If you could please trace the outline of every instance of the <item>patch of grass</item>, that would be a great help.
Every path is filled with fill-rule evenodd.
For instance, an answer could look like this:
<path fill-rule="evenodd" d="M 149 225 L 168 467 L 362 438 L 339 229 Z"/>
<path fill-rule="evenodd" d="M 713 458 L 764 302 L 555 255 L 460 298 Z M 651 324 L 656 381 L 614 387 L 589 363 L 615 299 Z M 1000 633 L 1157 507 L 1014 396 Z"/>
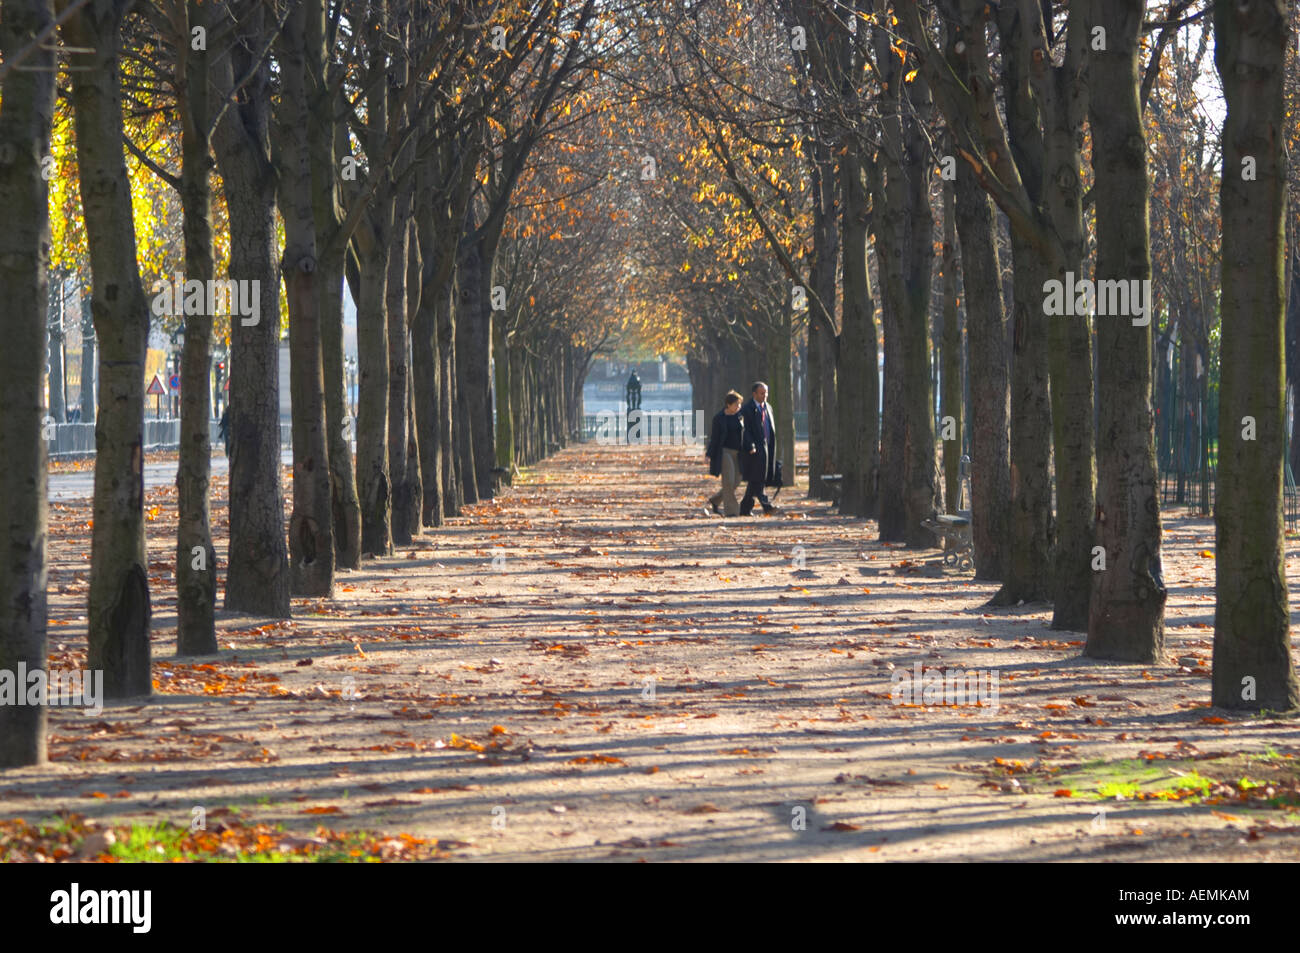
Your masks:
<path fill-rule="evenodd" d="M 996 779 L 1016 775 L 1031 789 L 1043 793 L 1067 790 L 1076 798 L 1179 801 L 1244 808 L 1274 809 L 1300 813 L 1300 760 L 1270 748 L 1261 754 L 1215 753 L 1179 758 L 1149 757 L 1092 761 L 1080 764 L 1025 763 L 998 759 L 984 771 Z"/>
<path fill-rule="evenodd" d="M 282 825 L 252 824 L 233 817 L 217 821 L 210 829 L 195 831 L 168 822 L 132 823 L 102 828 L 78 814 L 61 814 L 34 825 L 20 819 L 0 820 L 0 862 L 13 862 L 82 860 L 117 863 L 213 862 L 224 863 L 376 863 L 388 861 L 445 859 L 452 849 L 469 845 L 414 837 L 408 834 L 385 835 L 366 831 L 335 831 L 319 825 L 312 836 L 285 831 Z"/>
<path fill-rule="evenodd" d="M 1052 771 L 1052 766 L 1047 766 L 1053 784 L 1085 790 L 1113 789 L 1117 793 L 1133 796 L 1143 786 L 1154 782 L 1167 774 L 1167 769 L 1143 759 L 1130 758 L 1110 761 L 1096 760 L 1077 765 L 1063 766 L 1057 771 Z"/>
<path fill-rule="evenodd" d="M 40 824 L 37 829 L 42 836 L 53 836 L 74 835 L 78 834 L 78 828 L 72 816 L 68 815 L 60 815 L 53 819 Z"/>
<path fill-rule="evenodd" d="M 1174 781 L 1165 787 L 1152 791 L 1146 792 L 1149 796 L 1162 799 L 1169 799 L 1200 798 L 1205 796 L 1215 784 L 1213 780 L 1201 776 L 1194 768 L 1189 775 L 1179 777 Z"/>
<path fill-rule="evenodd" d="M 138 863 L 186 860 L 182 842 L 186 831 L 167 822 L 159 822 L 151 825 L 133 824 L 118 841 L 109 847 L 107 853 L 120 861 Z"/>
<path fill-rule="evenodd" d="M 1174 800 L 1197 799 L 1206 795 L 1215 782 L 1211 779 L 1203 777 L 1193 769 L 1188 775 L 1177 775 L 1171 780 L 1163 770 L 1147 768 L 1139 778 L 1120 781 L 1100 781 L 1090 795 L 1099 799 L 1138 800 Z M 1087 782 L 1081 782 L 1078 786 L 1084 789 L 1088 786 Z"/>
<path fill-rule="evenodd" d="M 1139 790 L 1139 785 L 1135 782 L 1105 782 L 1098 786 L 1096 796 L 1107 799 L 1113 798 L 1122 799 L 1130 799 L 1136 796 Z"/>

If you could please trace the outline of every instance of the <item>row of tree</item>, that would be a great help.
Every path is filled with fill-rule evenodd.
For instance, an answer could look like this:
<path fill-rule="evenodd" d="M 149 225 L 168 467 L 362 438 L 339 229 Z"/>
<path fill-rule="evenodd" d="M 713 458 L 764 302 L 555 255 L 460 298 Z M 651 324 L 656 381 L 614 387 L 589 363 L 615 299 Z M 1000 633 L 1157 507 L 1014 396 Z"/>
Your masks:
<path fill-rule="evenodd" d="M 225 570 L 225 609 L 267 617 L 288 617 L 291 596 L 329 596 L 338 570 L 357 567 L 362 556 L 381 556 L 492 494 L 499 480 L 564 444 L 579 429 L 582 379 L 611 313 L 569 297 L 587 289 L 595 302 L 614 279 L 609 256 L 579 255 L 565 196 L 609 190 L 607 170 L 581 165 L 593 148 L 589 129 L 607 109 L 585 91 L 623 41 L 617 20 L 592 0 L 513 3 L 301 0 L 5 0 L 0 7 L 0 185 L 15 221 L 4 237 L 6 310 L 0 448 L 9 454 L 3 476 L 5 545 L 15 554 L 0 571 L 0 669 L 45 667 L 45 324 L 50 261 L 82 263 L 90 278 L 99 375 L 87 664 L 104 672 L 106 696 L 149 693 L 151 596 L 145 554 L 143 466 L 144 361 L 150 333 L 152 278 L 177 273 L 206 284 L 223 270 L 246 293 L 256 288 L 258 320 L 231 314 L 228 325 L 208 303 L 167 319 L 184 330 L 176 564 L 179 654 L 214 653 L 218 571 Z M 229 548 L 219 567 L 210 522 L 210 376 L 214 337 L 228 339 L 230 358 Z M 40 762 L 46 750 L 42 708 L 0 708 L 0 765 Z M 287 324 L 294 461 L 287 526 L 279 437 L 279 348 Z M 359 393 L 355 421 L 348 414 L 344 388 L 343 303 L 345 285 L 357 307 Z M 62 245 L 51 254 L 51 204 Z"/>
<path fill-rule="evenodd" d="M 840 474 L 842 512 L 877 519 L 881 540 L 932 545 L 921 523 L 941 498 L 956 503 L 957 434 L 970 427 L 975 560 L 978 577 L 1002 582 L 993 605 L 1051 600 L 1054 629 L 1086 630 L 1089 657 L 1151 662 L 1163 659 L 1165 603 L 1153 388 L 1171 389 L 1168 349 L 1179 343 L 1182 394 L 1204 408 L 1212 370 L 1221 380 L 1217 494 L 1219 600 L 1213 698 L 1226 707 L 1291 709 L 1300 701 L 1289 653 L 1281 499 L 1286 439 L 1284 353 L 1283 328 L 1287 263 L 1299 253 L 1281 232 L 1289 177 L 1284 148 L 1300 127 L 1284 107 L 1297 72 L 1287 8 L 1273 0 L 1141 2 L 806 0 L 742 4 L 720 0 L 667 11 L 654 20 L 660 43 L 640 72 L 645 98 L 666 117 L 648 151 L 677 156 L 654 213 L 687 240 L 686 251 L 647 256 L 649 285 L 682 316 L 695 380 L 772 379 L 778 411 L 791 406 L 790 354 L 802 352 L 810 445 L 809 494 L 829 496 L 825 474 Z M 1052 313 L 1051 282 L 1074 304 L 1076 279 L 1093 278 L 1133 289 L 1127 315 L 1089 315 L 1090 303 Z M 1211 39 L 1227 115 L 1219 130 L 1205 62 Z M 936 460 L 935 367 L 943 397 L 945 493 Z M 883 396 L 875 372 L 883 350 Z"/>

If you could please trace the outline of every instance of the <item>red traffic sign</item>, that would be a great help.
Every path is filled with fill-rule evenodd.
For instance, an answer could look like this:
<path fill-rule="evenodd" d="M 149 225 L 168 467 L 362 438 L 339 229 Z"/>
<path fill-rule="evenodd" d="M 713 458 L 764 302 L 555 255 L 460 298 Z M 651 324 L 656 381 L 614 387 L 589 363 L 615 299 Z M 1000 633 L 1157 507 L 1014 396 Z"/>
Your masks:
<path fill-rule="evenodd" d="M 169 379 L 168 384 L 171 390 L 178 391 L 181 386 L 181 378 L 179 374 L 173 374 Z"/>
<path fill-rule="evenodd" d="M 164 396 L 166 393 L 160 376 L 156 375 L 153 378 L 146 391 L 146 395 Z"/>

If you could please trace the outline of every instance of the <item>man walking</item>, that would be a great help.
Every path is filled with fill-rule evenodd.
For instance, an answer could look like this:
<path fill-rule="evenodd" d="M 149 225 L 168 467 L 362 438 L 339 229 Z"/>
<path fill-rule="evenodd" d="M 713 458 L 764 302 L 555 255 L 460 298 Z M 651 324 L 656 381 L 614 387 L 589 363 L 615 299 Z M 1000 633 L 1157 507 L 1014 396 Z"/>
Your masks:
<path fill-rule="evenodd" d="M 755 499 L 759 501 L 765 514 L 771 514 L 777 511 L 770 503 L 765 493 L 765 486 L 775 480 L 776 451 L 775 430 L 770 409 L 767 404 L 768 388 L 764 382 L 755 382 L 752 387 L 752 396 L 742 407 L 744 442 L 741 453 L 743 474 L 747 482 L 746 491 L 740 505 L 740 515 L 745 516 L 751 515 Z"/>
<path fill-rule="evenodd" d="M 223 442 L 226 456 L 230 457 L 230 434 L 229 411 L 228 403 L 223 412 L 219 422 L 219 434 Z"/>

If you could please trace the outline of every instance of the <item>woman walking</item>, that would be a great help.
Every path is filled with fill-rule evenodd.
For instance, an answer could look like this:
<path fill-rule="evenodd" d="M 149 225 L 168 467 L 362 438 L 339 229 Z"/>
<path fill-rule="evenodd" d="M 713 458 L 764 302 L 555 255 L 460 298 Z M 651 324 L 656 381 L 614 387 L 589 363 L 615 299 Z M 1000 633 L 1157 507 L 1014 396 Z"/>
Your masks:
<path fill-rule="evenodd" d="M 742 400 L 741 395 L 733 390 L 724 396 L 724 408 L 713 419 L 710 440 L 706 454 L 710 462 L 710 474 L 722 478 L 722 488 L 710 498 L 709 503 L 714 513 L 731 517 L 740 515 L 736 492 L 741 478 L 739 454 L 742 446 L 743 430 L 742 419 L 739 413 Z M 725 509 L 719 509 L 720 503 Z"/>

